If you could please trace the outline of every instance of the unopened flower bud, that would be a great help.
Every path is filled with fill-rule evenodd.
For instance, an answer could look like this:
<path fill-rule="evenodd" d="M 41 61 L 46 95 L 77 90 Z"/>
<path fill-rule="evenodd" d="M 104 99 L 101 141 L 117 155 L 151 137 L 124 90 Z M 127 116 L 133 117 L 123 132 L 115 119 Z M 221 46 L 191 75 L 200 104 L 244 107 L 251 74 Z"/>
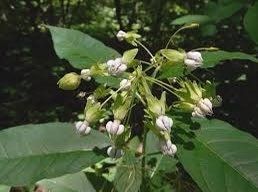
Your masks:
<path fill-rule="evenodd" d="M 202 110 L 198 107 L 195 107 L 192 113 L 192 116 L 195 117 L 204 118 L 205 116 L 205 115 Z"/>
<path fill-rule="evenodd" d="M 203 59 L 201 53 L 196 51 L 191 51 L 187 53 L 186 54 L 184 61 L 184 62 L 188 69 L 193 70 L 199 67 L 203 64 Z"/>
<path fill-rule="evenodd" d="M 126 71 L 127 67 L 127 65 L 126 64 L 122 62 L 122 58 L 118 58 L 114 60 L 110 60 L 106 63 L 107 65 L 108 70 L 109 74 L 116 76 L 119 75 L 125 71 Z"/>
<path fill-rule="evenodd" d="M 80 76 L 77 74 L 73 72 L 69 73 L 65 75 L 59 80 L 57 84 L 58 84 L 59 88 L 63 89 L 64 90 L 73 90 L 77 89 L 80 84 L 81 80 Z"/>
<path fill-rule="evenodd" d="M 198 107 L 202 110 L 205 115 L 209 115 L 213 114 L 212 108 L 212 104 L 210 100 L 207 98 L 203 98 L 205 99 L 201 99 L 198 104 Z"/>
<path fill-rule="evenodd" d="M 127 79 L 124 79 L 120 82 L 120 86 L 121 90 L 126 90 L 130 89 L 131 85 L 131 81 Z"/>
<path fill-rule="evenodd" d="M 89 123 L 86 121 L 79 121 L 75 123 L 76 132 L 80 134 L 81 135 L 86 135 L 90 133 L 91 129 L 91 127 L 89 127 Z"/>
<path fill-rule="evenodd" d="M 158 128 L 162 131 L 165 131 L 170 132 L 171 130 L 171 128 L 173 124 L 173 120 L 170 118 L 164 115 L 160 115 L 156 120 L 156 124 L 157 128 Z"/>
<path fill-rule="evenodd" d="M 121 30 L 119 30 L 116 36 L 119 41 L 123 41 L 124 40 L 126 36 L 126 32 L 125 32 Z"/>
<path fill-rule="evenodd" d="M 107 132 L 112 135 L 121 135 L 124 131 L 124 125 L 120 124 L 120 121 L 118 120 L 114 120 L 113 122 L 111 121 L 107 122 L 106 127 Z"/>
<path fill-rule="evenodd" d="M 109 157 L 114 158 L 118 158 L 122 157 L 124 153 L 122 149 L 118 149 L 114 147 L 110 146 L 107 150 L 107 153 Z"/>
<path fill-rule="evenodd" d="M 176 145 L 171 142 L 171 140 L 161 140 L 160 143 L 160 148 L 163 154 L 166 155 L 174 156 L 177 151 L 177 149 Z"/>
<path fill-rule="evenodd" d="M 81 72 L 81 78 L 87 81 L 90 81 L 91 79 L 91 73 L 90 69 L 82 69 Z"/>

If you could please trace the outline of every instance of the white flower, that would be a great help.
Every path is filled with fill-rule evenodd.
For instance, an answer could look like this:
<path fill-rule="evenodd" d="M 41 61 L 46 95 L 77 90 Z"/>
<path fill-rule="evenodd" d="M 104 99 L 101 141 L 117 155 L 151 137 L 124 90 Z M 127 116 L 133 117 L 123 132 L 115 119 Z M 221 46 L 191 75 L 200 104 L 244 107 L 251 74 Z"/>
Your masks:
<path fill-rule="evenodd" d="M 119 30 L 116 36 L 117 36 L 117 37 L 119 41 L 123 41 L 125 38 L 126 34 L 127 33 L 121 30 Z"/>
<path fill-rule="evenodd" d="M 188 69 L 192 70 L 196 69 L 196 68 L 201 66 L 203 63 L 203 59 L 200 52 L 195 51 L 191 51 L 187 53 L 186 54 L 186 58 L 185 56 L 184 62 Z"/>
<path fill-rule="evenodd" d="M 126 64 L 122 62 L 122 58 L 117 58 L 114 60 L 110 60 L 106 62 L 109 74 L 116 76 L 119 75 L 125 71 L 126 71 L 127 67 L 127 65 Z"/>
<path fill-rule="evenodd" d="M 207 98 L 203 98 L 205 99 L 201 99 L 198 103 L 196 107 L 195 106 L 193 113 L 192 111 L 192 116 L 195 117 L 199 117 L 203 118 L 207 115 L 212 115 L 213 113 L 212 109 L 212 105 L 211 101 Z"/>
<path fill-rule="evenodd" d="M 157 129 L 158 127 L 161 131 L 165 131 L 170 132 L 171 130 L 171 128 L 173 124 L 173 120 L 170 118 L 166 116 L 162 115 L 161 115 L 156 119 L 156 123 Z"/>
<path fill-rule="evenodd" d="M 110 146 L 107 150 L 107 153 L 109 157 L 114 158 L 118 158 L 122 157 L 124 153 L 122 149 L 118 149 L 114 147 Z"/>
<path fill-rule="evenodd" d="M 171 142 L 171 140 L 161 140 L 160 142 L 160 146 L 161 152 L 165 155 L 166 155 L 175 156 L 173 155 L 177 152 L 177 148 L 176 145 Z"/>
<path fill-rule="evenodd" d="M 91 127 L 89 127 L 89 123 L 86 121 L 79 121 L 75 123 L 76 132 L 80 134 L 81 135 L 88 135 L 90 133 L 91 129 Z"/>
<path fill-rule="evenodd" d="M 87 81 L 90 81 L 91 79 L 91 73 L 90 69 L 82 69 L 81 72 L 81 78 Z"/>
<path fill-rule="evenodd" d="M 106 127 L 107 132 L 112 135 L 121 135 L 124 131 L 124 125 L 120 124 L 120 121 L 118 120 L 114 120 L 113 122 L 111 121 L 107 122 Z"/>
<path fill-rule="evenodd" d="M 126 90 L 130 89 L 131 85 L 131 81 L 127 79 L 124 79 L 120 82 L 120 86 L 121 90 Z"/>

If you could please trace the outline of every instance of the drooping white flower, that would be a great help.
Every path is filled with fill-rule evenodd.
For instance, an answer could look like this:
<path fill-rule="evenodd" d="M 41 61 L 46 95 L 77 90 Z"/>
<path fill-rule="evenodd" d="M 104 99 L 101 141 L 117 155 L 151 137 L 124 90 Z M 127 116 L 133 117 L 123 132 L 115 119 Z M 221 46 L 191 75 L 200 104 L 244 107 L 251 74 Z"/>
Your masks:
<path fill-rule="evenodd" d="M 76 132 L 80 134 L 81 135 L 88 135 L 90 133 L 91 129 L 91 127 L 89 127 L 89 123 L 86 121 L 79 121 L 75 123 Z"/>
<path fill-rule="evenodd" d="M 193 70 L 199 67 L 203 64 L 203 59 L 201 53 L 196 51 L 189 51 L 191 52 L 187 52 L 185 57 L 184 62 L 187 67 L 189 70 Z"/>
<path fill-rule="evenodd" d="M 125 71 L 126 71 L 127 67 L 127 65 L 126 64 L 122 62 L 122 58 L 117 58 L 114 60 L 110 60 L 106 62 L 109 74 L 116 76 L 119 75 Z"/>
<path fill-rule="evenodd" d="M 121 30 L 119 30 L 116 36 L 119 41 L 123 41 L 125 38 L 126 34 L 127 33 Z"/>
<path fill-rule="evenodd" d="M 171 140 L 160 140 L 160 146 L 161 152 L 165 155 L 167 155 L 174 156 L 177 151 L 177 149 L 176 145 L 171 142 Z"/>
<path fill-rule="evenodd" d="M 120 86 L 121 90 L 126 90 L 130 89 L 131 85 L 131 81 L 127 79 L 124 79 L 120 82 Z"/>
<path fill-rule="evenodd" d="M 118 149 L 114 147 L 110 146 L 107 150 L 107 153 L 109 157 L 114 158 L 118 158 L 122 157 L 124 153 L 122 149 Z"/>
<path fill-rule="evenodd" d="M 87 81 L 90 81 L 91 79 L 91 73 L 90 69 L 82 69 L 81 72 L 81 78 Z"/>
<path fill-rule="evenodd" d="M 124 131 L 124 124 L 123 126 L 119 120 L 114 120 L 113 122 L 111 121 L 107 122 L 106 127 L 107 132 L 112 135 L 121 135 Z"/>
<path fill-rule="evenodd" d="M 157 129 L 158 127 L 161 131 L 165 131 L 170 132 L 171 130 L 171 128 L 173 124 L 173 120 L 171 118 L 164 115 L 160 115 L 156 120 L 156 123 Z"/>
<path fill-rule="evenodd" d="M 194 109 L 192 113 L 192 116 L 195 117 L 199 117 L 203 118 L 207 115 L 212 115 L 213 113 L 212 109 L 212 105 L 211 101 L 207 98 L 203 98 L 205 99 L 201 99 L 198 103 L 196 107 Z"/>

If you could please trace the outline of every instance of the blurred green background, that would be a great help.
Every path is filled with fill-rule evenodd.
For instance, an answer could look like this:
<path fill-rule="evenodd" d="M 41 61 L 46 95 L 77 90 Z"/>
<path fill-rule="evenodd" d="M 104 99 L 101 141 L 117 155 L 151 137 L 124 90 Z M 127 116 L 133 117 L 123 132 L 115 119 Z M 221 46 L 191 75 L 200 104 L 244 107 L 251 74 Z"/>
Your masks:
<path fill-rule="evenodd" d="M 66 61 L 59 60 L 55 54 L 49 32 L 43 29 L 40 24 L 46 24 L 76 29 L 80 30 L 102 41 L 106 44 L 121 52 L 131 47 L 125 43 L 118 42 L 115 36 L 118 30 L 137 30 L 143 37 L 144 43 L 154 52 L 164 47 L 170 36 L 183 24 L 189 22 L 200 22 L 200 28 L 186 31 L 176 36 L 175 44 L 179 47 L 189 50 L 199 47 L 207 47 L 214 46 L 229 51 L 240 51 L 257 55 L 258 34 L 252 33 L 245 25 L 251 26 L 251 31 L 257 31 L 257 19 L 252 14 L 247 18 L 247 14 L 257 1 L 253 0 L 183 0 L 107 0 L 103 1 L 91 0 L 0 0 L 0 7 L 0 98 L 1 102 L 0 109 L 0 129 L 16 125 L 31 123 L 40 123 L 54 121 L 75 121 L 85 102 L 75 96 L 81 91 L 89 90 L 94 84 L 85 84 L 83 88 L 75 92 L 66 92 L 57 88 L 56 81 L 66 73 L 77 70 L 72 69 Z M 225 62 L 209 70 L 196 70 L 194 73 L 204 80 L 208 79 L 217 82 L 218 93 L 223 99 L 223 105 L 215 110 L 215 117 L 229 122 L 239 128 L 258 136 L 258 100 L 258 65 L 249 61 L 239 61 L 235 60 Z M 139 57 L 145 58 L 144 52 L 140 52 Z M 189 16 L 174 20 L 185 15 Z"/>

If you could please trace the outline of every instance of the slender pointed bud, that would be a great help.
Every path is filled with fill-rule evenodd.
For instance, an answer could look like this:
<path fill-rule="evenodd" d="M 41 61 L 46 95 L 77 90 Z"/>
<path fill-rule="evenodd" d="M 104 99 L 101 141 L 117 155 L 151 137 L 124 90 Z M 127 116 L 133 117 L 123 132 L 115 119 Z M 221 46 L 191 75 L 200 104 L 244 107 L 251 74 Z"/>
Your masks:
<path fill-rule="evenodd" d="M 121 90 L 129 90 L 131 86 L 131 81 L 127 79 L 123 79 L 120 83 L 120 86 Z"/>
<path fill-rule="evenodd" d="M 81 80 L 80 76 L 77 74 L 73 72 L 69 73 L 65 75 L 59 80 L 57 84 L 58 84 L 59 88 L 63 89 L 64 90 L 74 90 L 78 88 L 80 84 Z"/>
<path fill-rule="evenodd" d="M 91 70 L 89 69 L 82 69 L 81 72 L 81 78 L 85 80 L 86 81 L 90 81 L 91 79 Z"/>
<path fill-rule="evenodd" d="M 119 30 L 117 34 L 116 35 L 116 36 L 119 41 L 123 41 L 124 40 L 126 36 L 126 32 L 125 32 L 121 30 Z"/>
<path fill-rule="evenodd" d="M 163 115 L 159 116 L 156 120 L 156 124 L 157 128 L 161 130 L 161 131 L 165 131 L 170 132 L 171 130 L 171 128 L 173 124 L 173 120 L 170 118 L 166 116 Z"/>
<path fill-rule="evenodd" d="M 112 135 L 114 136 L 115 135 L 121 135 L 124 131 L 124 125 L 120 124 L 121 122 L 118 120 L 114 120 L 113 122 L 111 121 L 107 122 L 106 127 L 107 132 Z"/>
<path fill-rule="evenodd" d="M 107 61 L 106 65 L 107 64 L 108 73 L 115 76 L 122 74 L 125 70 L 126 72 L 127 66 L 126 64 L 122 62 L 122 58 L 116 58 L 115 60 L 111 60 Z"/>
<path fill-rule="evenodd" d="M 122 157 L 124 153 L 122 149 L 118 149 L 114 147 L 110 146 L 107 150 L 107 153 L 109 157 L 114 158 L 118 158 Z"/>
<path fill-rule="evenodd" d="M 89 123 L 86 121 L 79 121 L 75 123 L 76 132 L 81 135 L 88 135 L 90 133 L 91 129 L 91 127 L 89 127 Z"/>
<path fill-rule="evenodd" d="M 171 140 L 161 140 L 160 142 L 160 146 L 161 152 L 165 155 L 167 155 L 174 156 L 177 151 L 177 149 L 176 145 L 171 142 Z"/>
<path fill-rule="evenodd" d="M 191 51 L 187 53 L 186 54 L 184 61 L 184 62 L 188 69 L 193 70 L 199 67 L 203 64 L 203 59 L 201 53 L 196 51 Z"/>

